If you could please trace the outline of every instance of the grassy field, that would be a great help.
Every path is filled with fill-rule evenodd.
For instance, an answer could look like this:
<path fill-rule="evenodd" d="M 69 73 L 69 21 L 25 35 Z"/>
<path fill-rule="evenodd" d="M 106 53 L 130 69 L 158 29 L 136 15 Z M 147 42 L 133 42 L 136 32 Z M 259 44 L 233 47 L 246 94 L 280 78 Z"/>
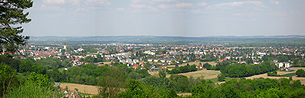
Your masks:
<path fill-rule="evenodd" d="M 79 92 L 83 93 L 84 94 L 90 94 L 94 95 L 98 94 L 98 86 L 85 85 L 72 83 L 60 83 L 60 87 L 63 89 L 65 89 L 67 86 L 69 90 L 75 90 L 75 88 L 77 88 Z"/>
<path fill-rule="evenodd" d="M 178 75 L 183 75 L 189 77 L 197 78 L 206 79 L 212 79 L 217 78 L 217 77 L 221 72 L 220 71 L 210 70 L 200 70 L 198 71 L 191 72 L 185 73 L 181 73 Z"/>
<path fill-rule="evenodd" d="M 200 63 L 203 64 L 208 63 L 213 66 L 216 66 L 217 62 L 187 62 L 189 63 L 185 63 L 178 65 L 180 67 L 188 65 L 187 64 L 192 65 L 196 64 L 194 65 L 199 65 Z M 170 65 L 163 67 L 166 68 L 169 70 L 171 70 L 177 66 L 174 65 Z"/>
<path fill-rule="evenodd" d="M 201 70 L 197 71 L 184 73 L 180 73 L 177 75 L 183 75 L 189 77 L 187 78 L 191 77 L 195 78 L 208 79 L 213 79 L 217 78 L 217 76 L 221 73 L 220 71 L 210 70 Z M 157 76 L 158 78 L 158 72 L 149 72 L 149 74 L 153 76 Z M 171 74 L 167 74 L 166 77 L 170 77 Z"/>
<path fill-rule="evenodd" d="M 267 73 L 258 75 L 250 76 L 251 77 L 246 77 L 246 79 L 263 78 L 278 79 L 285 78 L 289 79 L 288 75 L 289 76 L 292 76 L 292 79 L 295 80 L 300 80 L 302 84 L 305 84 L 305 77 L 299 77 L 293 76 L 298 69 L 302 69 L 305 70 L 305 67 L 293 67 L 290 69 L 294 71 L 287 71 L 289 72 L 283 71 L 277 71 L 278 75 L 284 75 L 282 76 L 268 76 Z"/>

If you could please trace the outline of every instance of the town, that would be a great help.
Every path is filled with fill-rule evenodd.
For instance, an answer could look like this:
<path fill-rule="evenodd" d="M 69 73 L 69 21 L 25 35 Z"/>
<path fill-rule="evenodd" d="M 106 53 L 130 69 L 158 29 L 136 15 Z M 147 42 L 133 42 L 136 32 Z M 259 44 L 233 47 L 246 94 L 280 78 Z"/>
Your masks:
<path fill-rule="evenodd" d="M 304 98 L 305 94 L 305 9 L 305 0 L 0 0 L 0 98 Z"/>
<path fill-rule="evenodd" d="M 273 61 L 277 66 L 283 70 L 289 70 L 290 66 L 297 63 L 284 57 L 291 56 L 295 56 L 304 59 L 305 49 L 304 47 L 226 47 L 222 44 L 191 45 L 165 45 L 143 44 L 128 44 L 118 43 L 100 44 L 96 44 L 70 45 L 65 42 L 61 44 L 40 44 L 30 43 L 24 47 L 20 48 L 20 52 L 16 53 L 19 56 L 29 57 L 37 60 L 49 58 L 53 58 L 70 62 L 65 66 L 61 66 L 64 68 L 68 68 L 74 66 L 80 66 L 86 64 L 94 64 L 100 66 L 102 66 L 106 64 L 110 65 L 115 62 L 120 63 L 126 64 L 128 67 L 136 69 L 149 69 L 153 70 L 160 69 L 158 70 L 164 69 L 168 66 L 175 65 L 179 65 L 184 63 L 195 62 L 212 62 L 216 63 L 226 61 L 226 60 L 235 61 L 239 63 L 252 64 L 259 64 L 264 61 L 265 57 L 275 57 L 280 58 Z M 202 65 L 197 65 L 201 67 L 202 69 Z"/>

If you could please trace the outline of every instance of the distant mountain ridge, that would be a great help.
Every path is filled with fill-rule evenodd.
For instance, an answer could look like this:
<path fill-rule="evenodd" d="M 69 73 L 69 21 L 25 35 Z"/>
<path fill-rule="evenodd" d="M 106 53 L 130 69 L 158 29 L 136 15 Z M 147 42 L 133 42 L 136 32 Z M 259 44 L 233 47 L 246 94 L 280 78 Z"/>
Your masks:
<path fill-rule="evenodd" d="M 301 39 L 305 38 L 305 35 L 285 35 L 281 36 L 217 36 L 199 37 L 191 37 L 173 36 L 93 36 L 79 37 L 67 36 L 63 37 L 59 36 L 32 36 L 30 37 L 30 41 L 159 41 L 165 41 L 167 40 L 172 41 L 177 40 L 175 41 L 182 40 L 199 40 L 220 39 L 218 40 L 225 39 L 247 39 L 264 38 L 268 39 L 285 38 L 296 38 Z"/>

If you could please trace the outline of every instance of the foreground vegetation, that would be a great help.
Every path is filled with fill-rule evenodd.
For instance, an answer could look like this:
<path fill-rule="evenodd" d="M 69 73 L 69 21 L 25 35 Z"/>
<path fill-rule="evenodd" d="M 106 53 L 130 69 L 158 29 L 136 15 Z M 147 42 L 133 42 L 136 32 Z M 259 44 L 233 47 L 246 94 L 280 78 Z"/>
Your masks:
<path fill-rule="evenodd" d="M 49 69 L 43 65 L 40 65 L 43 67 L 37 67 L 37 63 L 29 64 L 28 68 L 33 68 L 36 70 L 24 70 L 23 64 L 24 65 L 28 64 L 28 60 L 14 59 L 8 57 L 2 56 L 1 71 L 1 84 L 5 84 L 1 88 L 1 96 L 9 97 L 18 97 L 22 96 L 33 97 L 44 97 L 63 96 L 63 94 L 59 88 L 53 86 L 55 81 L 64 82 L 68 82 L 84 84 L 99 85 L 99 94 L 94 96 L 97 97 L 150 97 L 178 97 L 176 93 L 181 93 L 188 92 L 192 93 L 192 97 L 234 97 L 238 98 L 249 97 L 265 97 L 269 96 L 286 97 L 293 97 L 304 96 L 305 87 L 300 82 L 287 79 L 274 80 L 270 79 L 261 79 L 247 80 L 243 78 L 239 79 L 231 79 L 220 85 L 210 80 L 189 78 L 185 76 L 173 74 L 168 78 L 166 78 L 166 72 L 160 71 L 158 77 L 149 75 L 146 70 L 136 70 L 125 67 L 126 65 L 122 64 L 118 64 L 111 66 L 84 65 L 80 67 L 72 67 L 68 70 L 60 70 L 55 72 L 51 72 L 59 69 Z M 219 81 L 223 81 L 225 77 L 222 73 L 219 77 Z M 15 61 L 18 63 L 9 63 Z M 18 65 L 17 69 L 13 67 Z M 238 66 L 246 66 L 244 65 L 235 65 Z"/>

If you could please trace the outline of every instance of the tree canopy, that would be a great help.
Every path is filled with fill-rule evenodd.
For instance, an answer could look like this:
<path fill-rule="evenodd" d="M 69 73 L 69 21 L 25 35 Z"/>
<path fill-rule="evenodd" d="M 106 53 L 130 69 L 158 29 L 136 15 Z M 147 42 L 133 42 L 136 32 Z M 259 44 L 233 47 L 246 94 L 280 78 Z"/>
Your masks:
<path fill-rule="evenodd" d="M 7 51 L 16 51 L 19 45 L 24 45 L 27 39 L 30 37 L 21 35 L 22 31 L 23 33 L 23 27 L 22 29 L 21 24 L 30 22 L 32 20 L 26 17 L 29 15 L 29 12 L 25 12 L 24 10 L 29 8 L 32 7 L 33 3 L 33 1 L 31 0 L 0 0 L 0 48 L 2 48 L 1 52 L 2 50 L 2 53 L 4 49 Z"/>

